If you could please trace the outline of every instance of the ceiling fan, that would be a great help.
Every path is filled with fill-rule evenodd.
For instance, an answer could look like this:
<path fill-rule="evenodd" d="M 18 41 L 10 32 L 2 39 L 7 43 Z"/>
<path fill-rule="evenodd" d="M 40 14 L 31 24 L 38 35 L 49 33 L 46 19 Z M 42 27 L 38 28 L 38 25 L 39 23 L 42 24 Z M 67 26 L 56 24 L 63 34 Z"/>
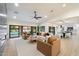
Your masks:
<path fill-rule="evenodd" d="M 43 17 L 37 15 L 37 11 L 34 11 L 34 17 L 32 18 L 35 18 L 37 20 Z"/>

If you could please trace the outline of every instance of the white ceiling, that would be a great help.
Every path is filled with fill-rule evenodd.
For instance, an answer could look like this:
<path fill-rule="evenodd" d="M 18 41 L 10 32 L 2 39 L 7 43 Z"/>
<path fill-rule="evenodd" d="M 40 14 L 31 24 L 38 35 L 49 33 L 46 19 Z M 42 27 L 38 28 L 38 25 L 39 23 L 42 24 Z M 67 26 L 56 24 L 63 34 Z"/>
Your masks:
<path fill-rule="evenodd" d="M 43 22 L 41 23 L 51 20 L 55 21 L 55 18 L 57 18 L 62 15 L 72 10 L 77 9 L 79 8 L 79 4 L 75 3 L 68 3 L 67 2 L 66 7 L 63 8 L 62 5 L 64 4 L 60 3 L 20 3 L 18 7 L 17 7 L 12 3 L 8 3 L 7 6 L 8 18 L 12 20 L 14 15 L 15 17 L 16 15 L 16 19 L 13 20 L 15 20 L 24 22 L 28 23 L 26 22 L 31 23 L 37 23 L 37 21 L 36 19 L 33 19 L 35 9 L 37 11 L 39 16 L 42 16 L 42 18 L 38 20 L 38 22 Z M 17 14 L 13 13 L 16 11 L 19 13 Z M 47 18 L 43 17 L 46 16 L 47 16 Z M 53 12 L 50 11 L 53 10 Z M 60 19 L 59 18 L 59 20 L 60 20 Z"/>

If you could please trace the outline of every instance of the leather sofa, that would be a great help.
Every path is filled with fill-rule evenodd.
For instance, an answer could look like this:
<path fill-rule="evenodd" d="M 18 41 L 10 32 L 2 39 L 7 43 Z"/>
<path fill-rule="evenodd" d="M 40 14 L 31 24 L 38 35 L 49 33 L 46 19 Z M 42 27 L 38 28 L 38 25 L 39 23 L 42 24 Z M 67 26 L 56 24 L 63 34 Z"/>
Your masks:
<path fill-rule="evenodd" d="M 55 56 L 59 54 L 60 50 L 60 39 L 54 37 L 50 37 L 49 39 L 48 37 L 48 42 L 44 42 L 41 40 L 37 40 L 37 50 L 38 50 L 42 53 L 47 56 Z M 50 43 L 51 41 L 51 45 Z"/>

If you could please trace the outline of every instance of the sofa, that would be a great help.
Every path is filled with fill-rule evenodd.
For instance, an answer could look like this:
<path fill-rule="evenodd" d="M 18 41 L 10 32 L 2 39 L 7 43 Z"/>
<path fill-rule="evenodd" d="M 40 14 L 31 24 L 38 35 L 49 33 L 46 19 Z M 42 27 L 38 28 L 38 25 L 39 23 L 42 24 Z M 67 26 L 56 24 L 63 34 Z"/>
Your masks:
<path fill-rule="evenodd" d="M 44 54 L 44 55 L 49 56 L 57 56 L 59 54 L 60 50 L 60 39 L 54 37 L 50 37 L 49 39 L 48 37 L 48 42 L 44 42 L 41 40 L 37 40 L 37 50 Z"/>
<path fill-rule="evenodd" d="M 25 41 L 30 35 L 27 34 L 27 32 L 23 32 L 22 35 L 22 37 Z"/>

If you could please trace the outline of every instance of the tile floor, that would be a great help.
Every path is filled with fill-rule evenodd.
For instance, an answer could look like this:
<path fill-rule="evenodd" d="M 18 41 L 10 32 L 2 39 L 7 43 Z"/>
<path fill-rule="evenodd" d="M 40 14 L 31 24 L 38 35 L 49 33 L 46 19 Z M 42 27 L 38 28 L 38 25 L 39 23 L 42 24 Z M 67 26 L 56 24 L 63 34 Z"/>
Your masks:
<path fill-rule="evenodd" d="M 15 38 L 17 39 L 12 39 L 8 40 L 8 41 L 4 50 L 3 55 L 6 56 L 45 56 L 43 54 L 39 52 L 36 48 L 36 43 L 29 43 L 28 40 L 24 40 L 20 38 Z M 79 34 L 75 34 L 69 38 L 61 39 L 61 51 L 59 55 L 60 56 L 79 56 L 79 35 L 78 37 Z"/>

